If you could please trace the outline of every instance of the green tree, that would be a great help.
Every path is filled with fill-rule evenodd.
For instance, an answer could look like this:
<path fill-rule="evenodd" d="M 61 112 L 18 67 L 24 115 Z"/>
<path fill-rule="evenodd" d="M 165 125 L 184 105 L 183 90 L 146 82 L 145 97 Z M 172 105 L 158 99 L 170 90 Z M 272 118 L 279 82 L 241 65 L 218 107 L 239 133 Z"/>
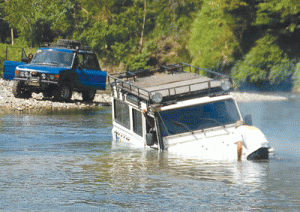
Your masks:
<path fill-rule="evenodd" d="M 292 76 L 293 72 L 294 64 L 288 58 L 287 54 L 284 53 L 275 42 L 276 38 L 267 34 L 266 36 L 258 40 L 257 40 L 256 44 L 245 57 L 244 59 L 238 62 L 233 69 L 232 74 L 234 78 L 243 81 L 255 82 L 259 84 L 262 82 L 280 83 L 287 78 Z"/>
<path fill-rule="evenodd" d="M 18 30 L 19 36 L 23 37 L 32 45 L 38 45 L 42 42 L 48 42 L 52 41 L 56 37 L 71 37 L 78 26 L 77 21 L 79 14 L 80 10 L 78 2 L 75 0 L 46 0 L 42 1 L 38 0 L 10 0 L 4 3 L 5 12 L 6 12 L 5 20 L 9 22 L 10 26 Z"/>
<path fill-rule="evenodd" d="M 217 0 L 215 1 L 205 1 L 192 26 L 191 35 L 189 46 L 193 59 L 193 64 L 200 66 L 203 68 L 213 68 L 226 66 L 234 61 L 235 55 L 243 53 L 239 42 L 242 38 L 245 23 L 241 22 L 243 23 L 236 23 L 236 19 L 229 12 L 237 9 L 240 7 L 246 6 L 246 3 L 242 1 L 235 1 Z"/>
<path fill-rule="evenodd" d="M 107 5 L 102 6 L 98 9 L 103 12 L 99 14 L 94 14 L 92 17 L 93 19 L 92 23 L 79 37 L 82 42 L 90 46 L 94 49 L 99 53 L 100 57 L 105 57 L 109 59 L 111 63 L 119 64 L 122 61 L 127 60 L 128 55 L 135 53 L 138 53 L 139 41 L 142 29 L 143 19 L 143 5 L 127 1 L 123 2 L 120 8 L 120 1 L 111 2 Z M 86 8 L 89 8 L 87 4 Z"/>
<path fill-rule="evenodd" d="M 249 81 L 258 83 L 263 82 L 268 82 L 278 84 L 287 79 L 291 79 L 295 70 L 295 65 L 299 57 L 300 40 L 298 38 L 300 34 L 300 9 L 298 1 L 278 0 L 274 1 L 268 1 L 260 2 L 257 5 L 256 17 L 252 24 L 255 29 L 252 34 L 254 38 L 258 38 L 254 45 L 252 46 L 250 51 L 245 54 L 242 60 L 238 62 L 234 68 L 232 73 L 235 78 L 242 81 Z"/>
<path fill-rule="evenodd" d="M 4 20 L 5 15 L 4 10 L 4 6 L 3 8 L 4 2 L 4 0 L 2 1 L 0 1 L 0 32 L 1 30 L 0 38 L 0 42 L 3 43 L 7 40 L 6 39 L 10 37 L 10 30 L 8 22 Z"/>
<path fill-rule="evenodd" d="M 300 43 L 299 37 L 300 33 L 300 10 L 299 3 L 294 0 L 253 1 L 247 0 L 236 0 L 232 1 L 220 0 L 206 0 L 193 25 L 191 38 L 189 44 L 193 58 L 193 63 L 206 68 L 219 68 L 225 67 L 229 71 L 233 66 L 232 74 L 236 80 L 255 82 L 259 85 L 261 82 L 280 83 L 287 79 L 291 79 L 295 70 L 295 64 L 298 60 Z"/>

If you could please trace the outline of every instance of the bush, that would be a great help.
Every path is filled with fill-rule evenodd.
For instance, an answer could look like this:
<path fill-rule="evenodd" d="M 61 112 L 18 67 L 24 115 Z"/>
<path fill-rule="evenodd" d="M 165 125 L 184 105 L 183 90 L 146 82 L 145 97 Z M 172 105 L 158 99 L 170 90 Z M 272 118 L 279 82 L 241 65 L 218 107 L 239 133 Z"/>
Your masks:
<path fill-rule="evenodd" d="M 244 82 L 258 82 L 267 81 L 273 84 L 278 84 L 287 79 L 291 77 L 294 71 L 294 60 L 290 60 L 287 56 L 279 47 L 276 43 L 274 37 L 267 35 L 257 41 L 255 46 L 247 53 L 243 60 L 237 62 L 232 70 L 232 74 L 233 78 L 239 81 Z"/>
<path fill-rule="evenodd" d="M 2 78 L 4 69 L 3 65 L 6 58 L 6 49 L 8 45 L 7 54 L 7 60 L 16 61 L 21 61 L 22 57 L 22 48 L 24 48 L 27 55 L 30 53 L 33 54 L 36 52 L 37 48 L 31 48 L 26 46 L 18 41 L 17 40 L 16 45 L 13 46 L 5 44 L 0 43 L 0 75 Z M 20 44 L 22 45 L 17 45 Z"/>

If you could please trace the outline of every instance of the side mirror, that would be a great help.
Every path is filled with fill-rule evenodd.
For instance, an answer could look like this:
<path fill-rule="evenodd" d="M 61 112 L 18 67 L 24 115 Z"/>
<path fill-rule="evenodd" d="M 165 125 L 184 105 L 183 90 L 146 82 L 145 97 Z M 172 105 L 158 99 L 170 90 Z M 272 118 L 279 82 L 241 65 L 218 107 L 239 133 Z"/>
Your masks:
<path fill-rule="evenodd" d="M 151 146 L 154 145 L 154 134 L 152 133 L 147 133 L 146 136 L 146 144 L 147 146 Z"/>
<path fill-rule="evenodd" d="M 251 126 L 252 124 L 252 115 L 248 114 L 250 115 L 246 115 L 244 118 L 244 123 L 247 125 Z"/>

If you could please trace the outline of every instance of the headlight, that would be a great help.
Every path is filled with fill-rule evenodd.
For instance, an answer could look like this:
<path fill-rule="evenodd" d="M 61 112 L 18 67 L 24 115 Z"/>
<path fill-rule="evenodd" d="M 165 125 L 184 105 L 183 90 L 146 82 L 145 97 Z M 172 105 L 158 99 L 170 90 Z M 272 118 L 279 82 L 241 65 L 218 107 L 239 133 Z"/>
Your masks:
<path fill-rule="evenodd" d="M 47 75 L 43 73 L 42 75 L 41 73 L 41 76 L 42 80 L 46 80 L 47 76 Z"/>
<path fill-rule="evenodd" d="M 20 77 L 25 77 L 25 73 L 22 71 L 20 71 L 20 75 L 19 73 Z"/>
<path fill-rule="evenodd" d="M 226 80 L 224 80 L 221 82 L 221 86 L 222 90 L 227 91 L 231 88 L 231 84 L 230 81 Z"/>
<path fill-rule="evenodd" d="M 162 101 L 163 97 L 161 93 L 157 92 L 155 94 L 151 96 L 151 100 L 155 103 L 160 103 Z"/>
<path fill-rule="evenodd" d="M 50 75 L 49 79 L 51 80 L 55 80 L 55 75 Z"/>
<path fill-rule="evenodd" d="M 29 77 L 29 72 L 24 72 L 24 77 Z"/>

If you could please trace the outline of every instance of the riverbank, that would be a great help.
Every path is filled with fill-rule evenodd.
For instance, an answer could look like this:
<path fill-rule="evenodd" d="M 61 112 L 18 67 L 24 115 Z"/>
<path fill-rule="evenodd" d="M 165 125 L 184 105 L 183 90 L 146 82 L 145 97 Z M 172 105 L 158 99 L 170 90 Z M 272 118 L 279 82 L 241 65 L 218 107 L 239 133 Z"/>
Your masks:
<path fill-rule="evenodd" d="M 12 85 L 12 81 L 7 81 L 0 78 L 0 113 L 3 112 L 20 111 L 20 112 L 24 111 L 33 112 L 47 110 L 64 110 L 75 109 L 94 108 L 106 106 L 110 106 L 111 100 L 109 93 L 105 91 L 103 92 L 97 93 L 93 102 L 83 102 L 82 99 L 81 94 L 73 91 L 72 99 L 68 102 L 56 102 L 50 99 L 45 99 L 41 93 L 39 94 L 33 93 L 32 98 L 28 99 L 15 98 L 12 93 L 11 89 Z"/>
<path fill-rule="evenodd" d="M 289 98 L 283 94 L 277 93 L 260 93 L 242 92 L 231 92 L 231 95 L 235 98 L 237 102 L 241 102 L 258 101 L 279 101 L 288 100 Z"/>
<path fill-rule="evenodd" d="M 12 81 L 7 81 L 0 78 L 0 112 L 17 111 L 30 111 L 57 110 L 81 109 L 88 108 L 96 108 L 111 105 L 111 97 L 108 91 L 101 92 L 97 92 L 97 93 L 93 102 L 83 102 L 80 94 L 74 91 L 70 102 L 56 102 L 49 99 L 45 99 L 42 94 L 37 94 L 33 93 L 32 98 L 28 99 L 23 99 L 15 98 L 12 93 L 11 89 L 12 85 Z M 286 100 L 289 98 L 284 96 L 268 93 L 259 93 L 237 92 L 230 92 L 235 98 L 238 102 L 261 101 L 279 101 Z"/>

